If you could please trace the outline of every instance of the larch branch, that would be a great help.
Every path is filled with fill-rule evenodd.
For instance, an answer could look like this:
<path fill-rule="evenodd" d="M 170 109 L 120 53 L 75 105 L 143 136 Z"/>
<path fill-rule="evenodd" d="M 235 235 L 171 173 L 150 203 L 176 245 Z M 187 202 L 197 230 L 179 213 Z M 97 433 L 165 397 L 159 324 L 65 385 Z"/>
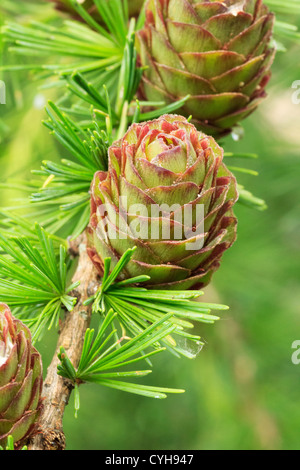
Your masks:
<path fill-rule="evenodd" d="M 73 255 L 78 256 L 78 265 L 73 278 L 73 282 L 80 281 L 80 285 L 72 293 L 77 299 L 77 303 L 73 311 L 67 313 L 62 323 L 55 353 L 51 363 L 48 369 L 43 389 L 44 406 L 39 421 L 38 432 L 31 440 L 28 446 L 29 450 L 65 450 L 65 436 L 63 430 L 63 417 L 65 408 L 68 403 L 73 387 L 72 383 L 57 374 L 57 367 L 59 363 L 58 354 L 62 345 L 64 347 L 71 361 L 75 368 L 77 367 L 80 359 L 85 333 L 90 324 L 92 306 L 83 306 L 84 301 L 94 294 L 99 284 L 96 271 L 86 251 L 86 239 L 85 235 L 81 235 L 76 241 L 71 244 L 70 251 Z"/>

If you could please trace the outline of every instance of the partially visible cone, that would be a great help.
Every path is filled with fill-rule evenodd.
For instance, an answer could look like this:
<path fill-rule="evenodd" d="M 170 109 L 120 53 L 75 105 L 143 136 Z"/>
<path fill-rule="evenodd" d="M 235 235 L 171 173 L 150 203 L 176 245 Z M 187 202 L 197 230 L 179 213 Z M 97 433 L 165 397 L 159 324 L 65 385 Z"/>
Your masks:
<path fill-rule="evenodd" d="M 43 381 L 42 374 L 42 364 L 41 357 L 37 350 L 32 346 L 31 335 L 29 329 L 19 320 L 13 317 L 8 306 L 0 302 L 0 446 L 5 447 L 8 436 L 12 436 L 16 447 L 31 435 L 34 430 L 42 406 L 41 395 Z"/>
<path fill-rule="evenodd" d="M 144 2 L 144 0 L 128 0 L 129 16 L 138 16 L 140 12 Z M 100 16 L 96 7 L 93 0 L 78 0 L 78 4 L 79 2 L 88 11 L 90 15 L 94 16 L 98 19 L 100 19 Z M 56 3 L 57 8 L 63 11 L 71 13 L 76 17 L 76 12 L 72 8 L 67 0 L 47 0 Z"/>
<path fill-rule="evenodd" d="M 254 111 L 262 99 L 266 96 L 265 89 L 270 77 L 270 69 L 275 51 L 271 45 L 274 16 L 260 0 L 232 0 L 216 1 L 194 0 L 148 0 L 146 4 L 146 20 L 144 28 L 138 33 L 138 44 L 140 61 L 145 70 L 140 90 L 141 96 L 149 101 L 162 101 L 171 103 L 190 94 L 190 98 L 178 112 L 187 117 L 192 116 L 192 121 L 199 130 L 216 137 L 228 134 L 235 125 Z"/>

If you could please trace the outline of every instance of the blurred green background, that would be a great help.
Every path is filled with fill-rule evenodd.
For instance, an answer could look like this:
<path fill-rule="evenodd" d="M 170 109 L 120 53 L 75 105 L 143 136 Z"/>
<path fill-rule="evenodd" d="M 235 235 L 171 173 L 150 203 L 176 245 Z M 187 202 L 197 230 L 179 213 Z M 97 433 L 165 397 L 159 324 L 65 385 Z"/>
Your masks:
<path fill-rule="evenodd" d="M 269 95 L 258 111 L 244 122 L 245 137 L 236 143 L 229 137 L 224 142 L 226 151 L 256 153 L 261 158 L 249 162 L 249 167 L 259 170 L 259 177 L 243 176 L 239 181 L 256 195 L 266 200 L 269 209 L 260 212 L 238 205 L 235 212 L 239 220 L 238 242 L 225 254 L 220 270 L 215 274 L 212 285 L 205 290 L 204 301 L 226 303 L 230 309 L 215 326 L 202 326 L 198 330 L 206 344 L 196 360 L 178 359 L 165 353 L 154 360 L 155 369 L 148 380 L 149 384 L 186 389 L 185 395 L 170 396 L 165 401 L 153 400 L 90 385 L 81 388 L 81 407 L 78 418 L 74 419 L 72 398 L 64 419 L 68 449 L 106 449 L 113 450 L 158 449 L 300 449 L 300 367 L 291 362 L 292 342 L 300 339 L 300 106 L 292 103 L 292 83 L 300 78 L 300 47 L 286 41 L 287 53 L 278 53 L 273 68 L 273 76 L 268 89 Z M 41 123 L 45 117 L 43 105 L 53 92 L 40 90 L 40 82 L 30 74 L 7 73 L 0 76 L 7 84 L 7 105 L 0 105 L 0 150 L 1 182 L 8 177 L 30 178 L 30 168 L 38 168 L 42 159 L 58 157 L 60 149 Z M 51 359 L 57 338 L 52 332 L 38 346 L 44 358 L 45 370 Z M 26 22 L 30 18 L 38 18 L 40 13 L 37 6 L 27 16 L 6 11 L 6 17 L 13 16 L 15 20 Z M 1 206 L 5 206 L 11 194 L 1 189 Z M 9 53 L 1 57 L 5 64 L 12 59 Z M 6 2 L 10 5 L 24 2 Z"/>

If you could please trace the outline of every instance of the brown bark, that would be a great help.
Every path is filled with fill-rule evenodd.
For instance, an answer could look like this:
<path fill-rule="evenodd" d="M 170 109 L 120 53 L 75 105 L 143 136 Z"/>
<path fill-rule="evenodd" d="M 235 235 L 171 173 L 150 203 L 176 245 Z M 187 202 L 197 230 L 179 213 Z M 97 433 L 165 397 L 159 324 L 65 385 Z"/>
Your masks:
<path fill-rule="evenodd" d="M 67 313 L 61 325 L 56 351 L 47 372 L 43 390 L 44 405 L 39 422 L 38 432 L 31 440 L 28 447 L 31 450 L 65 450 L 65 438 L 63 430 L 63 417 L 65 408 L 68 403 L 73 387 L 70 381 L 61 377 L 57 373 L 57 366 L 59 362 L 57 355 L 62 345 L 65 349 L 67 354 L 75 368 L 78 366 L 81 354 L 85 332 L 89 326 L 91 317 L 91 306 L 84 306 L 83 302 L 88 298 L 94 294 L 99 284 L 96 271 L 86 252 L 86 240 L 83 234 L 71 245 L 70 250 L 73 255 L 78 256 L 78 265 L 75 274 L 73 278 L 73 282 L 80 281 L 78 288 L 72 293 L 77 299 L 77 303 L 73 311 Z"/>

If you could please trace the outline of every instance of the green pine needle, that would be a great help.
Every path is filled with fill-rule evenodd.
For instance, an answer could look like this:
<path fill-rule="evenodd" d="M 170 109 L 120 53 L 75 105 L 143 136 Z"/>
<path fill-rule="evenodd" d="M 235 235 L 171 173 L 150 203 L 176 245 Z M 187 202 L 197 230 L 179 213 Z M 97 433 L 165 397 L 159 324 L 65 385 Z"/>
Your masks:
<path fill-rule="evenodd" d="M 140 378 L 146 376 L 152 372 L 151 370 L 123 370 L 123 368 L 141 361 L 164 350 L 164 348 L 157 348 L 158 342 L 164 337 L 170 334 L 176 327 L 169 322 L 172 314 L 169 314 L 154 323 L 134 338 L 129 340 L 124 337 L 110 344 L 113 335 L 108 330 L 117 314 L 110 310 L 101 323 L 96 336 L 94 330 L 88 329 L 86 332 L 80 362 L 76 371 L 63 347 L 58 355 L 60 362 L 58 366 L 58 374 L 72 381 L 75 388 L 75 415 L 76 417 L 80 406 L 78 385 L 82 383 L 94 383 L 126 392 L 140 395 L 151 398 L 156 398 L 161 399 L 166 398 L 168 393 L 183 393 L 185 390 L 149 386 L 125 381 L 118 379 L 129 378 Z M 145 353 L 150 346 L 155 346 L 155 350 Z"/>
<path fill-rule="evenodd" d="M 66 248 L 64 243 L 56 246 L 52 238 L 40 225 L 36 224 L 34 238 L 23 236 L 14 236 L 6 237 L 0 232 L 0 299 L 15 309 L 14 313 L 32 328 L 34 340 L 40 338 L 46 327 L 50 328 L 54 325 L 58 326 L 62 308 L 72 311 L 77 299 L 68 294 L 80 283 L 69 285 L 67 281 Z"/>
<path fill-rule="evenodd" d="M 189 358 L 194 358 L 203 345 L 199 336 L 190 334 L 185 330 L 194 328 L 194 321 L 212 324 L 220 318 L 211 314 L 211 310 L 227 310 L 228 307 L 221 305 L 201 303 L 194 300 L 203 295 L 203 291 L 176 291 L 150 290 L 136 285 L 149 280 L 149 276 L 140 276 L 118 282 L 116 282 L 122 272 L 133 255 L 135 248 L 126 251 L 112 271 L 110 257 L 104 260 L 104 273 L 101 285 L 97 293 L 86 301 L 86 305 L 93 302 L 93 312 L 105 315 L 111 310 L 118 313 L 116 319 L 120 325 L 123 336 L 129 336 L 133 337 L 140 334 L 148 328 L 149 324 L 154 324 L 158 321 L 166 321 L 166 316 L 171 315 L 169 322 L 174 329 L 173 334 L 162 338 L 162 345 L 176 355 L 182 355 Z M 118 334 L 115 329 L 114 334 L 118 340 Z"/>
<path fill-rule="evenodd" d="M 15 450 L 14 443 L 14 441 L 13 436 L 9 435 L 7 438 L 7 443 L 5 447 L 5 449 L 1 446 L 0 445 L 0 449 L 1 451 L 5 450 L 7 451 L 11 451 Z M 24 446 L 20 449 L 23 451 L 28 450 L 28 447 L 26 446 Z"/>

